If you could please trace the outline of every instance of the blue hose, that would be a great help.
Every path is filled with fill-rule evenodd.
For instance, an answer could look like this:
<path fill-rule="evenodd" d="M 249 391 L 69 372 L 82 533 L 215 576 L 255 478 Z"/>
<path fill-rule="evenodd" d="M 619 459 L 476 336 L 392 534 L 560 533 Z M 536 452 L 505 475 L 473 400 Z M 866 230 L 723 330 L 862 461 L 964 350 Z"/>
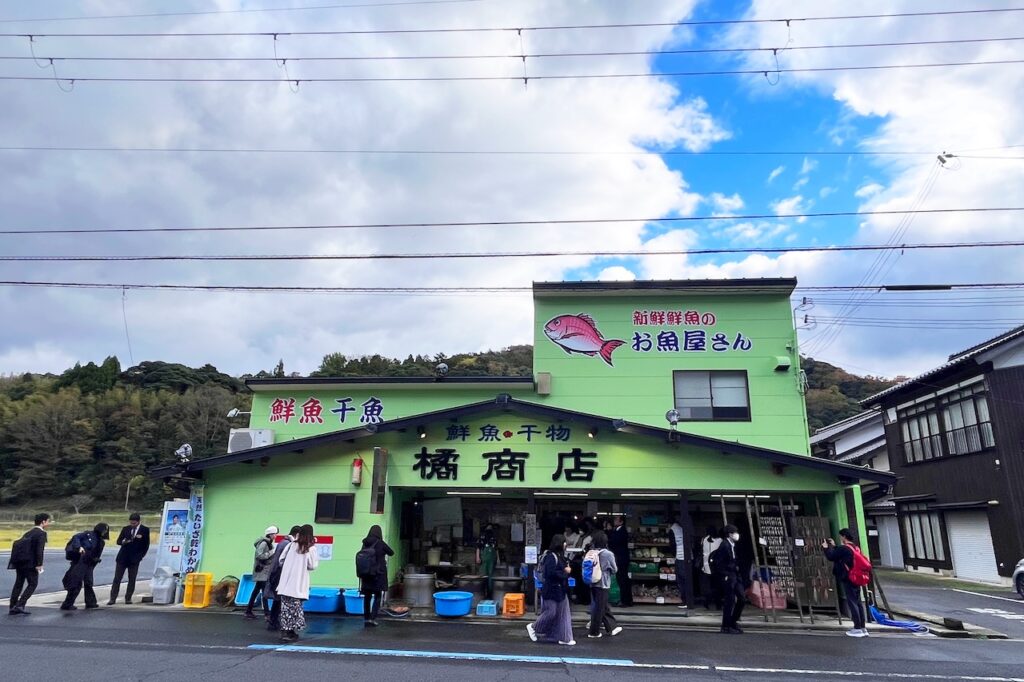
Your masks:
<path fill-rule="evenodd" d="M 914 633 L 918 633 L 922 634 L 928 632 L 928 628 L 914 621 L 899 621 L 888 619 L 873 605 L 869 605 L 869 609 L 873 620 L 878 624 L 891 627 L 896 627 L 908 630 Z"/>

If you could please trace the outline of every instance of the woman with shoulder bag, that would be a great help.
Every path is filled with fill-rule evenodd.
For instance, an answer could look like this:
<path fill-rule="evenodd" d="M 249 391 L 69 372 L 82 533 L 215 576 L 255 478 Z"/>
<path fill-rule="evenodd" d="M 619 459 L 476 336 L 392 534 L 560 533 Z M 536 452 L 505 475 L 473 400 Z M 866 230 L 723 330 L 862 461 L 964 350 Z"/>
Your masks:
<path fill-rule="evenodd" d="M 302 603 L 309 598 L 310 578 L 309 573 L 318 567 L 318 555 L 315 549 L 315 539 L 313 526 L 307 524 L 302 526 L 295 540 L 286 547 L 280 558 L 281 572 L 276 590 L 276 594 L 281 603 L 280 625 L 281 629 L 281 641 L 292 642 L 298 639 L 298 631 L 305 628 L 306 624 Z"/>
<path fill-rule="evenodd" d="M 253 572 L 254 588 L 244 614 L 245 619 L 255 619 L 256 617 L 253 610 L 257 597 L 261 598 L 264 616 L 269 618 L 269 608 L 266 593 L 266 584 L 272 569 L 272 558 L 274 554 L 274 540 L 279 531 L 276 526 L 270 525 L 263 534 L 254 544 L 254 557 Z"/>
<path fill-rule="evenodd" d="M 548 551 L 544 556 L 540 568 L 543 578 L 543 584 L 541 591 L 543 602 L 540 614 L 535 623 L 527 625 L 527 630 L 531 640 L 536 642 L 539 637 L 565 645 L 575 645 L 572 629 L 570 606 L 566 593 L 567 580 L 571 570 L 565 559 L 566 537 L 560 534 L 553 537 Z"/>

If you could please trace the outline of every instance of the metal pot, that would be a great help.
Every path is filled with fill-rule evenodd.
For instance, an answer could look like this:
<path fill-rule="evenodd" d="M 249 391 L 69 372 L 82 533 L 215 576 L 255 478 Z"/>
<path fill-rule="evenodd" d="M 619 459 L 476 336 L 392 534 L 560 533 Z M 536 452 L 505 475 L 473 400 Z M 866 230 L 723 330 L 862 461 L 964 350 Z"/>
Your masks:
<path fill-rule="evenodd" d="M 455 577 L 454 584 L 456 589 L 468 592 L 473 595 L 472 604 L 473 610 L 482 598 L 486 591 L 487 577 L 476 575 L 459 575 Z"/>
<path fill-rule="evenodd" d="M 409 601 L 416 607 L 433 607 L 433 594 L 435 591 L 435 576 L 429 573 L 423 574 L 418 574 L 414 573 L 405 575 L 404 584 L 404 598 Z"/>

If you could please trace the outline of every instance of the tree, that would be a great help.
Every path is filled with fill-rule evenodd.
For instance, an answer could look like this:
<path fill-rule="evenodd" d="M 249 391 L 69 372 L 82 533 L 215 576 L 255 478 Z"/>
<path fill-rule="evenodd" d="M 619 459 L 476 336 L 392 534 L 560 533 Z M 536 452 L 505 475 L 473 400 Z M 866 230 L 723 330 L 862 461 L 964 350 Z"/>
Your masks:
<path fill-rule="evenodd" d="M 76 514 L 80 514 L 82 509 L 94 502 L 94 498 L 92 496 L 84 494 L 76 494 L 69 497 L 67 501 Z"/>
<path fill-rule="evenodd" d="M 273 378 L 283 378 L 286 376 L 285 372 L 283 359 L 280 359 L 275 368 L 273 372 Z"/>

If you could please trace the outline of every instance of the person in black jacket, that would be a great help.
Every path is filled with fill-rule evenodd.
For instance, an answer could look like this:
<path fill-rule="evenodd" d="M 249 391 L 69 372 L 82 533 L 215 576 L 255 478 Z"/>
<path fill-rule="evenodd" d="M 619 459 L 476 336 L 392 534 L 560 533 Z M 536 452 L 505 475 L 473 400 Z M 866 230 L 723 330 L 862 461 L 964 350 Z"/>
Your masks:
<path fill-rule="evenodd" d="M 50 523 L 50 516 L 44 512 L 35 516 L 34 527 L 25 533 L 20 540 L 24 543 L 17 557 L 13 551 L 9 560 L 8 568 L 16 571 L 16 576 L 9 604 L 9 615 L 30 615 L 29 611 L 25 610 L 25 606 L 37 587 L 39 575 L 43 570 L 44 551 L 47 538 L 46 528 Z"/>
<path fill-rule="evenodd" d="M 630 551 L 628 546 L 629 542 L 629 534 L 623 516 L 617 514 L 614 518 L 614 528 L 608 535 L 608 548 L 614 554 L 618 570 L 616 576 L 620 594 L 620 607 L 633 607 L 632 587 L 629 575 Z"/>
<path fill-rule="evenodd" d="M 362 543 L 362 549 L 374 548 L 377 564 L 375 575 L 361 578 L 360 590 L 364 598 L 364 627 L 378 627 L 377 618 L 383 599 L 388 588 L 388 580 L 387 557 L 395 554 L 393 549 L 382 540 L 382 531 L 379 525 L 373 525 Z"/>
<path fill-rule="evenodd" d="M 115 560 L 115 570 L 109 598 L 107 605 L 114 605 L 118 596 L 121 581 L 127 569 L 128 575 L 128 583 L 125 595 L 125 603 L 131 605 L 140 563 L 148 552 L 150 544 L 150 532 L 149 528 L 141 524 L 141 516 L 137 513 L 132 513 L 129 518 L 129 525 L 122 528 L 116 542 L 120 548 Z"/>
<path fill-rule="evenodd" d="M 733 525 L 726 525 L 722 531 L 723 541 L 718 549 L 712 554 L 709 562 L 712 570 L 712 578 L 718 585 L 723 601 L 723 611 L 721 632 L 727 634 L 742 634 L 742 630 L 738 627 L 738 621 L 741 616 L 745 603 L 744 588 L 740 573 L 740 565 L 737 559 L 737 545 L 739 538 L 738 528 Z"/>
<path fill-rule="evenodd" d="M 98 523 L 92 531 L 79 533 L 72 537 L 69 551 L 74 554 L 71 564 L 63 579 L 64 586 L 67 591 L 66 597 L 60 608 L 62 610 L 78 610 L 74 603 L 84 586 L 85 592 L 85 609 L 94 609 L 99 607 L 93 587 L 95 566 L 100 563 L 105 541 L 109 539 L 109 526 L 105 523 Z"/>
<path fill-rule="evenodd" d="M 824 541 L 821 546 L 827 559 L 833 562 L 833 573 L 838 583 L 842 586 L 847 607 L 853 623 L 853 628 L 845 633 L 849 636 L 854 637 L 864 637 L 869 635 L 865 626 L 865 617 L 860 597 L 860 587 L 852 584 L 849 579 L 849 572 L 853 565 L 854 556 L 853 549 L 856 545 L 855 537 L 849 529 L 845 528 L 838 531 L 843 544 L 837 547 L 831 537 Z"/>
<path fill-rule="evenodd" d="M 537 569 L 542 579 L 541 595 L 542 599 L 541 611 L 536 621 L 526 626 L 530 639 L 535 642 L 541 637 L 548 641 L 571 646 L 576 644 L 573 636 L 570 606 L 567 596 L 567 585 L 571 569 L 565 558 L 565 535 L 555 534 L 552 539 L 548 551 L 540 558 Z"/>

